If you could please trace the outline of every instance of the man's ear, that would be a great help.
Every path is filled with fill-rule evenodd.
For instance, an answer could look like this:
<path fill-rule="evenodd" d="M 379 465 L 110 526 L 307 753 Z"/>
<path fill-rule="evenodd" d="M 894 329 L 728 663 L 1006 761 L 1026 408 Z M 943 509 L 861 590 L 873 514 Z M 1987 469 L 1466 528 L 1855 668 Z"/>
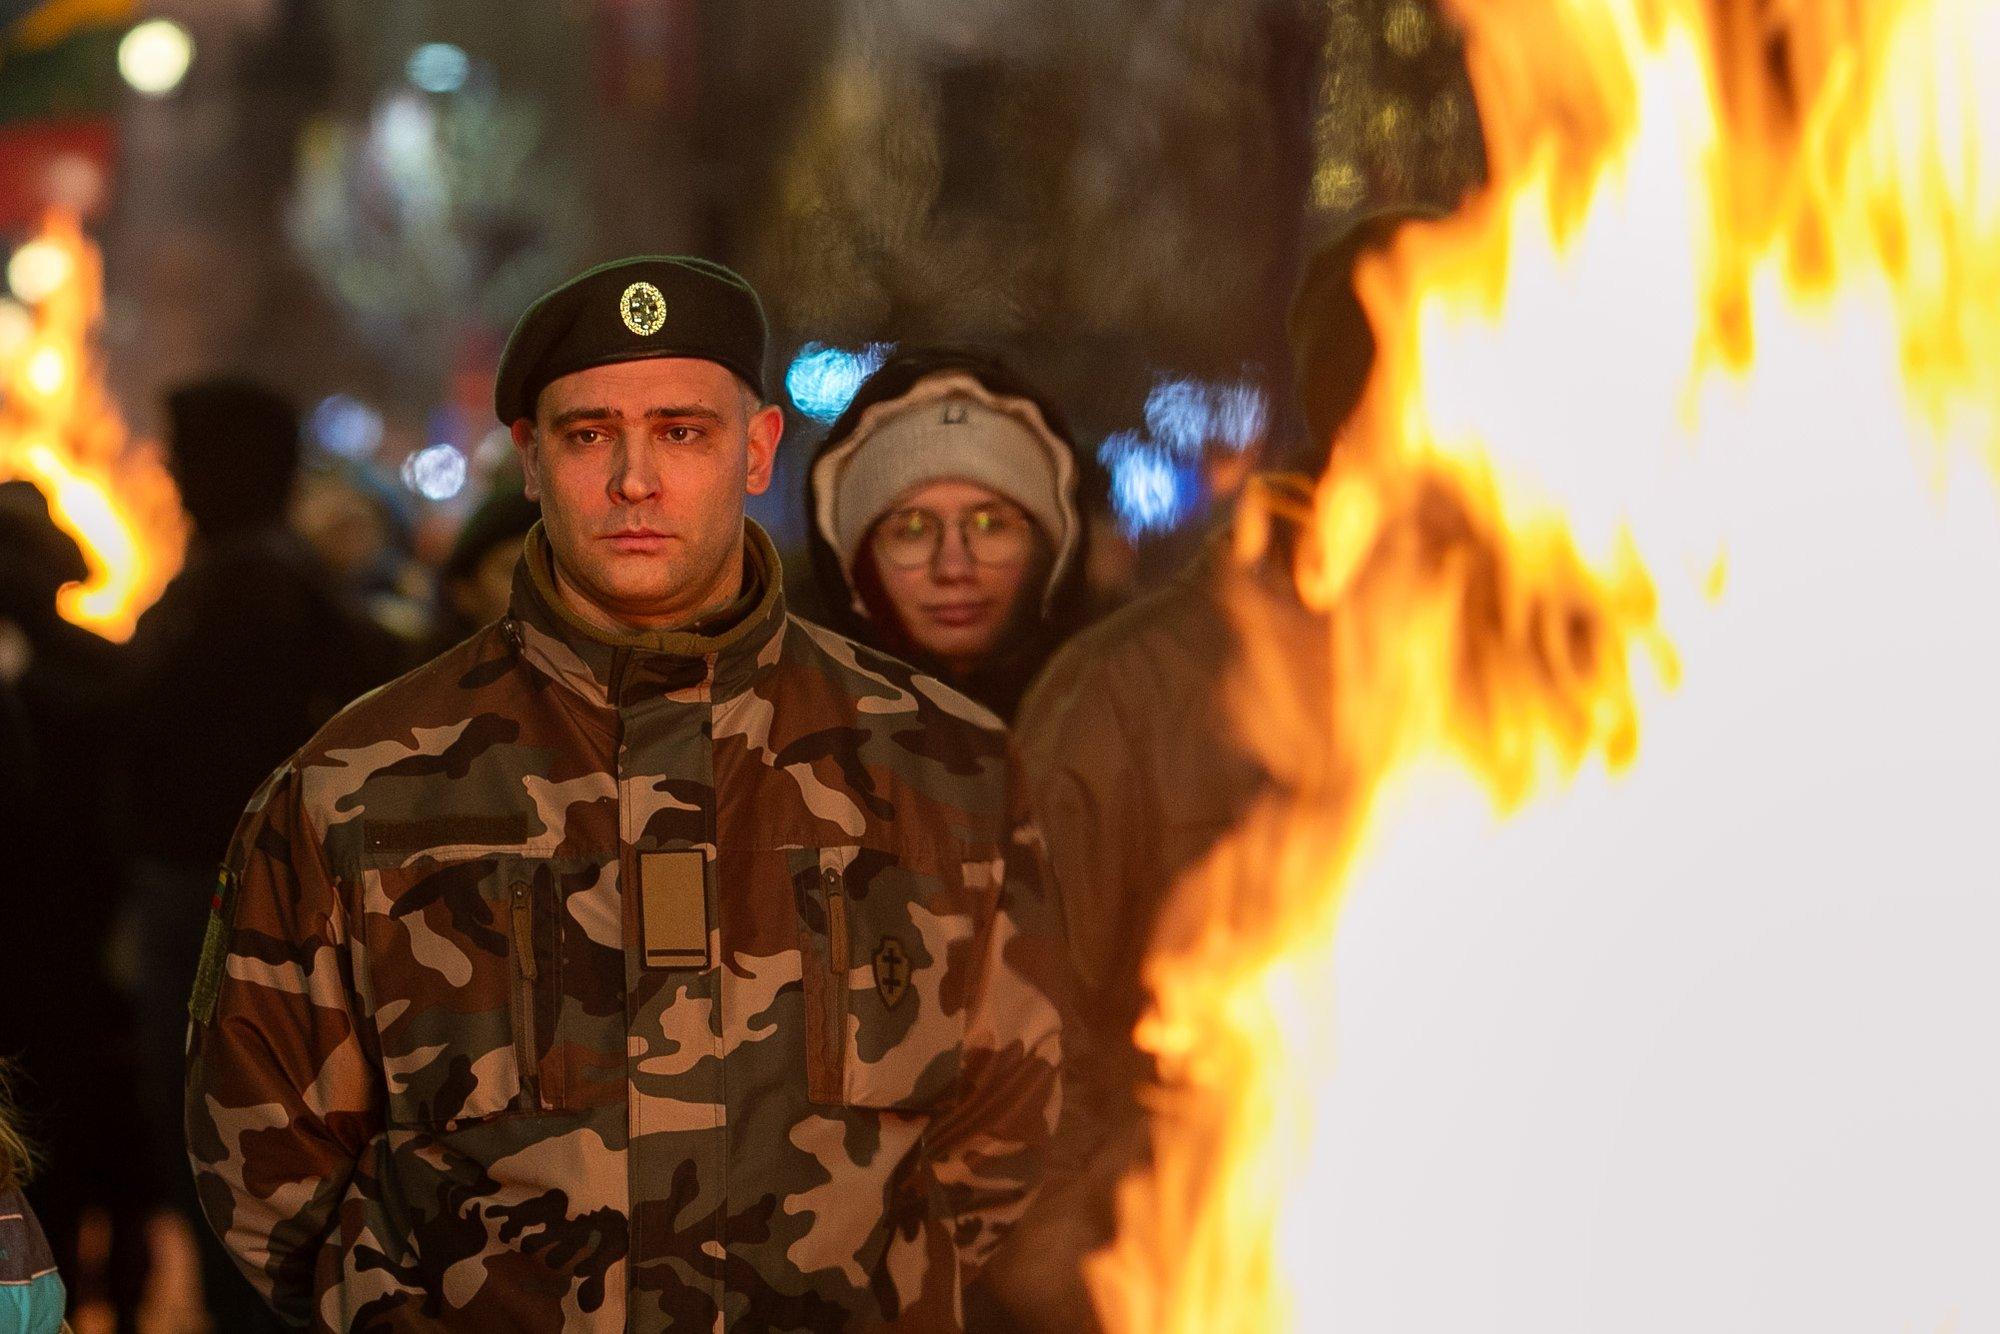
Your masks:
<path fill-rule="evenodd" d="M 524 417 L 513 422 L 510 429 L 513 442 L 521 461 L 524 477 L 524 494 L 528 500 L 538 502 L 541 498 L 538 476 L 540 446 L 531 420 Z"/>
<path fill-rule="evenodd" d="M 761 495 L 769 488 L 777 449 L 782 436 L 784 423 L 782 410 L 774 405 L 765 405 L 751 417 L 748 424 L 748 467 L 746 479 L 746 493 L 752 495 Z"/>

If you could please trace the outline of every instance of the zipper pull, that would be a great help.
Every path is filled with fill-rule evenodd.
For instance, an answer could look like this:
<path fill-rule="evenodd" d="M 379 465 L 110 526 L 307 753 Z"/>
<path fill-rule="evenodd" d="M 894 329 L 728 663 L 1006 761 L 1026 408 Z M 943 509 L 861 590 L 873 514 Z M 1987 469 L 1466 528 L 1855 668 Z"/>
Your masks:
<path fill-rule="evenodd" d="M 535 982 L 538 973 L 535 951 L 532 890 L 529 884 L 516 882 L 510 892 L 515 962 L 519 981 L 514 989 L 512 1020 L 515 1054 L 523 1096 L 529 1109 L 544 1109 L 536 1036 L 537 1011 Z"/>
<path fill-rule="evenodd" d="M 828 924 L 828 942 L 834 1021 L 828 1031 L 828 1053 L 836 1071 L 844 1055 L 848 1009 L 848 976 L 851 965 L 849 937 L 843 876 L 839 868 L 828 866 L 821 870 Z"/>
<path fill-rule="evenodd" d="M 842 871 L 833 865 L 820 866 L 816 896 L 825 917 L 825 964 L 814 961 L 805 978 L 808 1035 L 807 1096 L 811 1101 L 830 1105 L 846 1101 L 846 1031 L 849 1017 L 848 978 L 850 967 L 847 914 Z"/>
<path fill-rule="evenodd" d="M 531 982 L 538 978 L 533 935 L 533 907 L 528 885 L 516 883 L 512 889 L 512 910 L 517 968 L 523 980 Z"/>

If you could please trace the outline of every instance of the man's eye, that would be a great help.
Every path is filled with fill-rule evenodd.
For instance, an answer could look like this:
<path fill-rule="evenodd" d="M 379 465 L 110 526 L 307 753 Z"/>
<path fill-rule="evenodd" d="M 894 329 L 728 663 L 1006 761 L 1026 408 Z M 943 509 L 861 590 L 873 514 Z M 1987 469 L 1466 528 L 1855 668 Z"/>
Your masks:
<path fill-rule="evenodd" d="M 664 433 L 667 439 L 673 443 L 690 443 L 700 439 L 701 433 L 698 428 L 683 425 L 670 427 Z"/>
<path fill-rule="evenodd" d="M 570 438 L 575 444 L 588 446 L 598 443 L 605 438 L 604 433 L 593 428 L 582 428 L 571 432 Z"/>

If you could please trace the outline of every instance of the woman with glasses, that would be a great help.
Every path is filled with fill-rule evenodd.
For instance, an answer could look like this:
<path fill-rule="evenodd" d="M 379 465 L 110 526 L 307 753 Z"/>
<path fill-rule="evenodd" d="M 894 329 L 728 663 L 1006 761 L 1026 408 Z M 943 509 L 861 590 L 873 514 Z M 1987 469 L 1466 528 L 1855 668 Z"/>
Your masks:
<path fill-rule="evenodd" d="M 864 383 L 818 450 L 807 489 L 814 572 L 835 628 L 926 669 L 1007 719 L 1046 658 L 1081 620 L 1083 589 L 1076 455 L 1067 427 L 1053 405 L 1004 364 L 976 352 L 938 348 L 898 352 Z"/>

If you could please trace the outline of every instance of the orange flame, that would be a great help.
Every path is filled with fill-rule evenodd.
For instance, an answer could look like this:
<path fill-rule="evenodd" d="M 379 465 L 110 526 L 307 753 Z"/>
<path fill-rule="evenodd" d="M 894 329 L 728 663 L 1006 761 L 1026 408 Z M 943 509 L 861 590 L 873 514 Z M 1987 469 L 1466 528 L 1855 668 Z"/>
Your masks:
<path fill-rule="evenodd" d="M 1357 276 L 1382 352 L 1366 399 L 1302 523 L 1295 567 L 1310 626 L 1254 597 L 1235 598 L 1246 647 L 1231 689 L 1242 736 L 1281 790 L 1176 891 L 1148 967 L 1153 1006 L 1138 1034 L 1170 1083 L 1155 1114 L 1153 1168 L 1121 1185 L 1119 1241 L 1091 1264 L 1092 1289 L 1111 1327 L 1151 1332 L 1326 1327 L 1342 1307 L 1328 1270 L 1343 1152 L 1327 1110 L 1339 1101 L 1336 924 L 1351 897 L 1433 895 L 1454 882 L 1502 897 L 1601 863 L 1586 853 L 1614 823 L 1636 838 L 1603 860 L 1638 882 L 1692 832 L 1718 828 L 1761 764 L 1808 789 L 1830 761 L 1819 733 L 1869 699 L 1950 717 L 1918 762 L 1874 730 L 1845 817 L 1912 843 L 1929 810 L 1957 810 L 1949 732 L 2000 743 L 1994 635 L 1970 652 L 1949 627 L 1988 608 L 2000 581 L 2000 530 L 1987 467 L 2000 460 L 2000 12 L 1989 0 L 1456 0 L 1490 152 L 1491 186 L 1452 219 L 1409 226 Z M 1779 838 L 1803 861 L 1860 833 L 1795 830 L 1774 815 L 1704 879 L 1773 860 Z M 1963 833 L 1921 863 L 1942 881 L 1990 861 L 1990 851 Z M 1282 501 L 1248 512 L 1240 555 L 1257 560 Z M 1827 899 L 1854 892 L 1871 860 L 1824 866 Z M 1868 650 L 1857 623 L 1909 649 L 1892 657 Z M 1772 669 L 1824 645 L 1775 688 Z M 1484 793 L 1486 816 L 1466 812 L 1467 788 Z M 1747 904 L 1765 887 L 1730 884 Z"/>
<path fill-rule="evenodd" d="M 102 277 L 99 255 L 72 216 L 53 214 L 35 243 L 53 283 L 34 305 L 30 322 L 0 355 L 0 480 L 23 478 L 43 489 L 57 524 L 79 543 L 91 572 L 87 581 L 64 588 L 58 606 L 64 617 L 111 639 L 124 640 L 179 568 L 186 541 L 185 517 L 156 445 L 131 440 L 93 362 L 92 337 L 101 316 Z"/>

